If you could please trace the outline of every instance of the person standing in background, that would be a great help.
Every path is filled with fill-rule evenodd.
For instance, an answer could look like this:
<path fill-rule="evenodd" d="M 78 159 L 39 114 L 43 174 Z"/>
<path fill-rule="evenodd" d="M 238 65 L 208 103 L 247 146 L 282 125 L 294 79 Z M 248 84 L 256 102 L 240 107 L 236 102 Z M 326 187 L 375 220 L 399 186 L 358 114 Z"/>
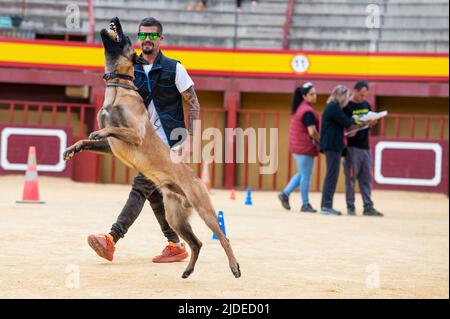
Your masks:
<path fill-rule="evenodd" d="M 351 95 L 351 91 L 346 87 L 342 85 L 338 85 L 332 92 L 327 102 L 322 116 L 321 127 L 320 151 L 324 153 L 326 158 L 326 175 L 324 180 L 324 184 L 322 192 L 321 213 L 327 215 L 342 215 L 341 212 L 333 209 L 333 200 L 340 171 L 341 154 L 344 149 L 344 129 L 355 129 L 354 124 L 361 124 L 356 118 L 348 118 L 342 110 L 349 102 Z"/>
<path fill-rule="evenodd" d="M 346 197 L 347 211 L 348 215 L 355 215 L 355 181 L 358 180 L 359 188 L 362 196 L 363 204 L 363 215 L 368 216 L 377 216 L 382 218 L 383 214 L 375 209 L 371 197 L 372 167 L 372 157 L 369 145 L 369 128 L 377 124 L 376 120 L 365 124 L 370 127 L 359 131 L 347 137 L 347 146 L 346 155 L 343 163 L 345 179 Z M 366 101 L 369 94 L 369 84 L 364 81 L 360 81 L 355 84 L 351 99 L 347 105 L 343 110 L 349 119 L 354 115 L 361 116 L 366 115 L 371 109 L 371 105 Z"/>
<path fill-rule="evenodd" d="M 298 187 L 300 187 L 302 198 L 302 203 L 301 212 L 313 213 L 317 212 L 311 205 L 309 201 L 309 193 L 310 183 L 313 167 L 315 157 L 318 156 L 319 151 L 318 147 L 320 140 L 318 131 L 319 127 L 319 118 L 313 109 L 312 105 L 316 103 L 317 99 L 316 91 L 312 83 L 308 82 L 295 90 L 292 105 L 292 113 L 289 130 L 289 151 L 292 153 L 296 163 L 298 172 L 293 176 L 288 184 L 278 197 L 282 205 L 285 209 L 290 210 L 289 197 L 292 192 Z"/>

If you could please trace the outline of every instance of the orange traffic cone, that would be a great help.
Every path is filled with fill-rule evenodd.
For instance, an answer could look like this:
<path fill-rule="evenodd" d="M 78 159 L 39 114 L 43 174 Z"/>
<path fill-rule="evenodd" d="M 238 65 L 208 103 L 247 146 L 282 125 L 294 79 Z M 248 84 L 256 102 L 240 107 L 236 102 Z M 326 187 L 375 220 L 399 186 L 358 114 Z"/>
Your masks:
<path fill-rule="evenodd" d="M 201 177 L 203 182 L 208 190 L 209 192 L 211 189 L 211 185 L 209 175 L 209 170 L 208 163 L 206 162 L 203 163 L 202 175 Z"/>
<path fill-rule="evenodd" d="M 234 188 L 232 188 L 230 198 L 232 200 L 236 200 L 236 197 Z"/>
<path fill-rule="evenodd" d="M 36 159 L 36 150 L 34 146 L 30 146 L 29 149 L 27 168 L 25 176 L 25 184 L 24 186 L 22 200 L 15 202 L 20 203 L 45 203 L 39 200 L 38 177 Z"/>

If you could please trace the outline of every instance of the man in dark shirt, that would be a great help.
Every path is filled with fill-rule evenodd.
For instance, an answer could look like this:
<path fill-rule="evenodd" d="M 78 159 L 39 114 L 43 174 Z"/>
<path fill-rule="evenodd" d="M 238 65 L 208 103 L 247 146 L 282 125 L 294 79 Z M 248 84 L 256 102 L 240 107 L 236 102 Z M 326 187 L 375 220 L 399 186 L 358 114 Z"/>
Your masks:
<path fill-rule="evenodd" d="M 356 132 L 348 136 L 347 141 L 347 146 L 345 159 L 343 163 L 344 169 L 346 192 L 347 211 L 349 215 L 355 215 L 355 182 L 357 178 L 364 206 L 363 214 L 367 216 L 384 216 L 373 207 L 373 203 L 371 199 L 372 163 L 372 158 L 369 143 L 369 129 L 372 126 L 376 124 L 376 120 L 369 123 L 369 128 L 365 129 Z M 372 110 L 367 100 L 369 92 L 369 86 L 367 82 L 363 81 L 358 81 L 354 88 L 352 98 L 343 110 L 346 115 L 350 118 L 356 115 L 361 117 Z"/>

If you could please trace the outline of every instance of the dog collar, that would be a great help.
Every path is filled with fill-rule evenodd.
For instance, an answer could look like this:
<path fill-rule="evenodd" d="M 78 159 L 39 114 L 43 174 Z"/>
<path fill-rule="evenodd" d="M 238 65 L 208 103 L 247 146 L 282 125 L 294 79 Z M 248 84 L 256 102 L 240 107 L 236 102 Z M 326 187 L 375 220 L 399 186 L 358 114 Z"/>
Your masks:
<path fill-rule="evenodd" d="M 110 73 L 106 73 L 103 75 L 103 79 L 106 80 L 106 86 L 109 87 L 113 86 L 116 87 L 120 87 L 133 90 L 136 90 L 136 87 L 133 85 L 129 85 L 124 83 L 114 82 L 108 82 L 109 80 L 116 79 L 120 79 L 127 80 L 133 83 L 133 79 L 131 76 L 122 74 Z"/>
<path fill-rule="evenodd" d="M 128 75 L 122 74 L 110 73 L 107 73 L 103 74 L 103 79 L 105 79 L 107 81 L 113 79 L 123 79 L 131 81 L 133 81 L 133 77 L 132 77 Z"/>

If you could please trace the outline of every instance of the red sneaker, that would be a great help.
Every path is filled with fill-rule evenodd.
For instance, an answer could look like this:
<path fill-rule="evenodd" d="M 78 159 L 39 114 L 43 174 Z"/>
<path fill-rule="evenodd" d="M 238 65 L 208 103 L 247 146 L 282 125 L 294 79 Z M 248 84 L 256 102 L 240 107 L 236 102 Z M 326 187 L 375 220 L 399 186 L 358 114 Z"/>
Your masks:
<path fill-rule="evenodd" d="M 152 262 L 157 263 L 165 263 L 176 262 L 181 261 L 187 258 L 189 255 L 183 243 L 181 244 L 181 248 L 176 244 L 172 242 L 169 241 L 169 243 L 164 249 L 161 254 L 162 255 L 157 256 L 152 259 Z"/>
<path fill-rule="evenodd" d="M 114 242 L 110 237 L 104 234 L 94 235 L 92 235 L 92 234 L 88 236 L 88 243 L 93 250 L 101 257 L 107 259 L 108 261 L 112 261 L 114 252 L 115 251 Z"/>

